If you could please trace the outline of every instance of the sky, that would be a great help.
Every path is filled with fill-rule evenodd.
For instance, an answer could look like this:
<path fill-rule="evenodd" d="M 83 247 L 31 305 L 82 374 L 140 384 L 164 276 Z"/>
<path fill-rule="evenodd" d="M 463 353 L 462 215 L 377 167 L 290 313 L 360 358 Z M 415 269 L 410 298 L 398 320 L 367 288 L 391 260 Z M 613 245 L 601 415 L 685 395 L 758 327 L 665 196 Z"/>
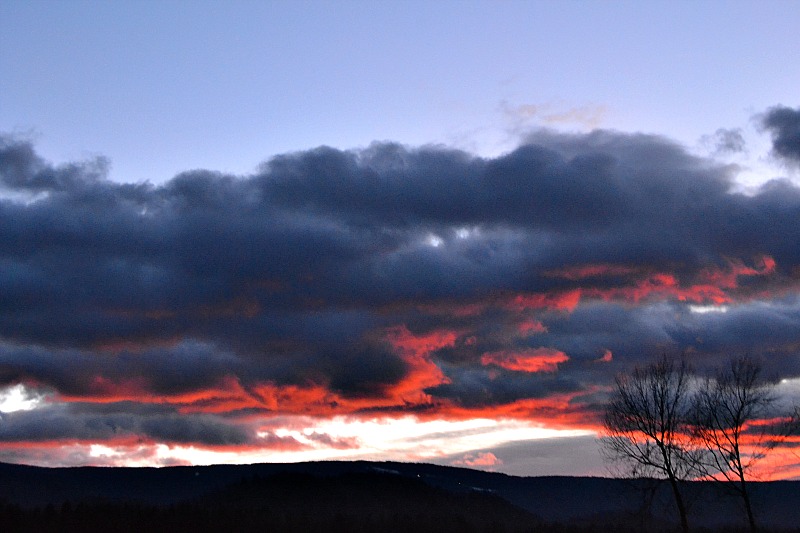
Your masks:
<path fill-rule="evenodd" d="M 796 2 L 492 2 L 0 1 L 0 461 L 45 465 L 164 465 L 348 459 L 423 461 L 527 475 L 606 475 L 596 438 L 614 376 L 663 354 L 684 354 L 700 372 L 740 354 L 756 357 L 776 387 L 782 406 L 800 402 L 800 63 L 800 9 Z M 800 454 L 786 445 L 761 469 L 763 478 L 800 478 Z"/>

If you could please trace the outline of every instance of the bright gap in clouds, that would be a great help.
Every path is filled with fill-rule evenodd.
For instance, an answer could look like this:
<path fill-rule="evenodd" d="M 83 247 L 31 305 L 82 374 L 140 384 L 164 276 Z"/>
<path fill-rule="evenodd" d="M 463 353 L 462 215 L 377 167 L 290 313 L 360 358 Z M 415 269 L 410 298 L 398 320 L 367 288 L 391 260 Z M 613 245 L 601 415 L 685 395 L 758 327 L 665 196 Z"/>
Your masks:
<path fill-rule="evenodd" d="M 437 248 L 444 243 L 443 239 L 438 236 L 434 234 L 429 234 L 425 240 L 426 244 L 432 247 Z"/>
<path fill-rule="evenodd" d="M 0 390 L 0 412 L 5 413 L 9 413 L 19 411 L 25 411 L 34 409 L 39 405 L 43 398 L 41 395 L 28 389 L 22 384 L 17 384 Z"/>
<path fill-rule="evenodd" d="M 452 229 L 452 233 L 448 233 L 447 238 L 449 242 L 452 238 L 463 241 L 472 238 L 477 237 L 481 230 L 477 227 L 458 227 Z M 434 233 L 429 233 L 425 236 L 424 241 L 425 245 L 435 248 L 437 248 L 446 243 L 445 238 L 444 238 Z"/>
<path fill-rule="evenodd" d="M 725 305 L 688 305 L 690 312 L 698 314 L 717 313 L 726 313 L 729 309 L 729 307 Z"/>
<path fill-rule="evenodd" d="M 591 430 L 563 430 L 544 428 L 539 424 L 522 420 L 502 419 L 475 419 L 460 421 L 435 420 L 423 421 L 413 418 L 359 420 L 346 417 L 336 417 L 326 420 L 305 420 L 304 424 L 292 425 L 272 431 L 279 438 L 290 438 L 307 445 L 308 449 L 283 451 L 267 450 L 225 452 L 186 446 L 159 447 L 158 454 L 160 459 L 179 459 L 198 465 L 228 463 L 278 462 L 298 462 L 328 460 L 428 461 L 516 442 L 562 437 L 573 437 L 595 435 Z M 356 443 L 353 447 L 334 448 L 314 442 L 308 437 L 321 433 L 336 441 Z M 265 431 L 258 435 L 263 438 L 269 434 Z"/>

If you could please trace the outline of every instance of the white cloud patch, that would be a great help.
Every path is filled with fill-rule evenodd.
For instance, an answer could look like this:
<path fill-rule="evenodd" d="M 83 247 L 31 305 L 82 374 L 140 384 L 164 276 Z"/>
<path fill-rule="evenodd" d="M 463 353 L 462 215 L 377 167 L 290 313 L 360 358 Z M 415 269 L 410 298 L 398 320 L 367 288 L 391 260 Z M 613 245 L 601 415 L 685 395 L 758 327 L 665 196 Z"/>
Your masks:
<path fill-rule="evenodd" d="M 26 387 L 22 384 L 18 384 L 0 389 L 0 412 L 5 413 L 9 413 L 19 411 L 26 411 L 34 409 L 43 401 L 44 395 L 37 391 Z"/>

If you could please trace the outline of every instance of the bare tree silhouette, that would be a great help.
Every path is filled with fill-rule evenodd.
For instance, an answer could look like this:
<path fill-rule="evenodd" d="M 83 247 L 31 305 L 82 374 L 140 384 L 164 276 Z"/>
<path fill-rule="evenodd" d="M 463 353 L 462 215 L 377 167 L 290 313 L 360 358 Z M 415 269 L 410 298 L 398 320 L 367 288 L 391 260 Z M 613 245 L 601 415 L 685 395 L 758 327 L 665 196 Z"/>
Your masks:
<path fill-rule="evenodd" d="M 645 367 L 636 367 L 631 374 L 621 374 L 616 377 L 615 388 L 607 407 L 604 420 L 605 435 L 601 441 L 605 455 L 611 459 L 626 464 L 632 477 L 653 477 L 666 478 L 671 487 L 683 532 L 689 532 L 686 507 L 679 482 L 692 476 L 697 462 L 696 450 L 689 445 L 685 424 L 692 405 L 689 388 L 690 374 L 685 361 L 676 362 L 664 355 L 659 360 Z"/>
<path fill-rule="evenodd" d="M 734 358 L 712 378 L 708 378 L 695 394 L 690 420 L 693 438 L 708 451 L 698 466 L 700 474 L 723 483 L 741 497 L 751 532 L 758 531 L 747 482 L 753 466 L 771 450 L 788 436 L 788 425 L 779 426 L 753 423 L 775 416 L 772 411 L 777 398 L 774 392 L 774 384 L 763 379 L 761 365 L 750 357 Z"/>

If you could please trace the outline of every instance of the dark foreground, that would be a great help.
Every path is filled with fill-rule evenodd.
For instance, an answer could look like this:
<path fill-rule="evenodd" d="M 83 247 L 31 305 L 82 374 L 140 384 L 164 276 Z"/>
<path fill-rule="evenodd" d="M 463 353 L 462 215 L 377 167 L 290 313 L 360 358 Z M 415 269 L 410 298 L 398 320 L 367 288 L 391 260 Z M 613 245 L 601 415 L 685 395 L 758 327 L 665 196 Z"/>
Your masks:
<path fill-rule="evenodd" d="M 51 532 L 163 531 L 296 532 L 509 532 L 670 531 L 676 528 L 667 488 L 650 480 L 625 481 L 616 479 L 552 477 L 524 478 L 464 469 L 418 464 L 355 462 L 323 462 L 301 464 L 150 468 L 86 468 L 48 469 L 0 463 L 0 531 Z M 755 502 L 762 531 L 800 531 L 800 482 L 754 483 Z M 690 483 L 684 487 L 693 503 L 690 518 L 696 531 L 735 531 L 745 524 L 736 500 L 707 483 Z"/>

